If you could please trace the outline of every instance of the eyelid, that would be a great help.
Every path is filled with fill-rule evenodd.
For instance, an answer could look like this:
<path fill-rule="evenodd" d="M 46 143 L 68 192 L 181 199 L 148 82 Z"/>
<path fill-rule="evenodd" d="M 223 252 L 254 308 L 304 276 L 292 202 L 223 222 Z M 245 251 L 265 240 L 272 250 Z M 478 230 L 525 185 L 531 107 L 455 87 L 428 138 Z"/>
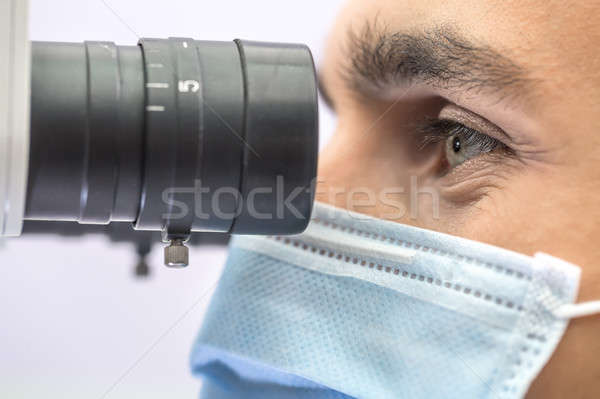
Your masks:
<path fill-rule="evenodd" d="M 460 123 L 453 120 L 433 118 L 427 118 L 418 125 L 416 130 L 419 144 L 419 148 L 423 149 L 430 145 L 445 141 L 449 138 L 461 132 L 465 131 L 480 135 L 485 135 Z"/>
<path fill-rule="evenodd" d="M 484 118 L 472 112 L 453 104 L 449 104 L 440 111 L 438 118 L 444 120 L 449 120 L 454 121 L 479 132 L 497 139 L 505 144 L 510 147 L 513 142 L 511 137 L 501 129 L 491 122 Z"/>

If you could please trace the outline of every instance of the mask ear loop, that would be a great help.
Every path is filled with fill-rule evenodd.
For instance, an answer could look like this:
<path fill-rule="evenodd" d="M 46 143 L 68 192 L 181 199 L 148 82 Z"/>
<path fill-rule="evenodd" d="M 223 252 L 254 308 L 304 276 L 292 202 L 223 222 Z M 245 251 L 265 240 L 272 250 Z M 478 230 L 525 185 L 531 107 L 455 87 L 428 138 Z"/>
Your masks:
<path fill-rule="evenodd" d="M 590 316 L 600 314 L 600 301 L 591 301 L 575 304 L 566 304 L 561 306 L 553 311 L 554 315 L 558 318 L 565 318 L 569 319 Z"/>

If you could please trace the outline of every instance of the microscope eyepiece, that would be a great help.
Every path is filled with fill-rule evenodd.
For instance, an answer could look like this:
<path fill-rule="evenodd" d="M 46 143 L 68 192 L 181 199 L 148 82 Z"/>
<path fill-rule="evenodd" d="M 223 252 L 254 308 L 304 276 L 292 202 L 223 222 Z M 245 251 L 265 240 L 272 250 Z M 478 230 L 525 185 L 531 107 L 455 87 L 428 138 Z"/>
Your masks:
<path fill-rule="evenodd" d="M 317 84 L 312 56 L 307 46 L 243 41 L 226 42 L 198 41 L 186 38 L 142 39 L 137 46 L 120 46 L 107 42 L 66 43 L 32 42 L 30 144 L 25 219 L 75 221 L 85 224 L 107 224 L 113 221 L 129 221 L 139 230 L 162 231 L 165 240 L 178 243 L 185 242 L 192 231 L 225 232 L 236 234 L 292 234 L 302 232 L 309 221 L 314 197 L 318 144 Z"/>

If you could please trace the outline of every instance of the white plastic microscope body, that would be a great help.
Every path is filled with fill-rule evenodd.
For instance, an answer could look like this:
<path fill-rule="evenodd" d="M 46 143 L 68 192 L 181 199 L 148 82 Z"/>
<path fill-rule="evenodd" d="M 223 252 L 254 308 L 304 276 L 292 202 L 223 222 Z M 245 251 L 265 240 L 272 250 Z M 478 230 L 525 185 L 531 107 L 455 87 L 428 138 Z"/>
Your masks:
<path fill-rule="evenodd" d="M 0 0 L 0 236 L 17 236 L 21 234 L 26 197 L 29 153 L 30 76 L 30 64 L 31 60 L 30 45 L 28 38 L 28 0 Z"/>

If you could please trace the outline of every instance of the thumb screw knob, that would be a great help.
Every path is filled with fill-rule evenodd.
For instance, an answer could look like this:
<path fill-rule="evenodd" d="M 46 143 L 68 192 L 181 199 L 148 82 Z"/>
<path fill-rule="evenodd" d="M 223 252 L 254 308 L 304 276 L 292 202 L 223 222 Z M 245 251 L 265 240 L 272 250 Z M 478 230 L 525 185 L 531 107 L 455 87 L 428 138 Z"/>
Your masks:
<path fill-rule="evenodd" d="M 179 239 L 175 239 L 170 241 L 170 245 L 166 246 L 164 250 L 164 257 L 165 265 L 172 268 L 183 268 L 188 266 L 189 262 L 189 250 L 187 246 L 185 246 L 183 240 Z"/>

